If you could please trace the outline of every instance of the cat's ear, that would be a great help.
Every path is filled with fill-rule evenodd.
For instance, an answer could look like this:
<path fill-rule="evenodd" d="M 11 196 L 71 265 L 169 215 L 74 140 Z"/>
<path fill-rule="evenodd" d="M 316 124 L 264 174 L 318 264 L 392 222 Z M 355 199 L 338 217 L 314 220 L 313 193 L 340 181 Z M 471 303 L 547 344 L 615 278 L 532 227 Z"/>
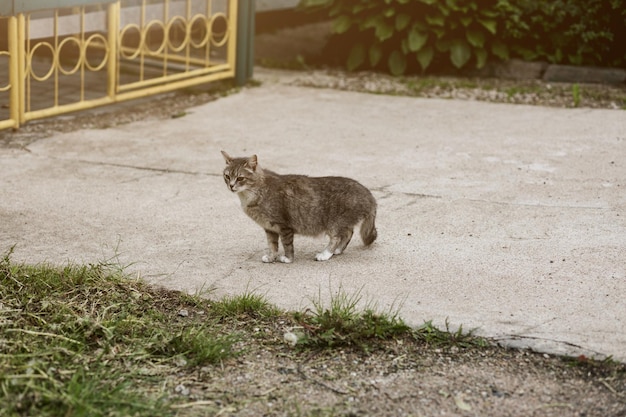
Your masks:
<path fill-rule="evenodd" d="M 248 157 L 247 165 L 254 171 L 256 171 L 257 165 L 258 167 L 257 157 L 256 155 L 252 155 L 249 159 Z"/>
<path fill-rule="evenodd" d="M 233 158 L 226 153 L 226 152 L 222 150 L 221 153 L 223 156 L 225 160 L 226 164 L 230 164 L 232 162 Z"/>

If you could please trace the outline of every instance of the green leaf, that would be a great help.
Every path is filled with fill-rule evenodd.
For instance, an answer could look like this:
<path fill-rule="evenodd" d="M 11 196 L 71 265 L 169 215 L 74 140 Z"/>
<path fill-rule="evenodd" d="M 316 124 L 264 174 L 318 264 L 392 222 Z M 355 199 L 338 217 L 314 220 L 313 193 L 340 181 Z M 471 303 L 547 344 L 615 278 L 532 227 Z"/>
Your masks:
<path fill-rule="evenodd" d="M 464 66 L 471 57 L 471 49 L 469 44 L 465 40 L 461 39 L 453 39 L 450 44 L 450 58 L 452 63 L 456 68 L 460 68 Z"/>
<path fill-rule="evenodd" d="M 410 53 L 408 45 L 408 42 L 406 38 L 403 38 L 401 42 L 401 49 L 403 53 L 403 54 L 407 55 Z"/>
<path fill-rule="evenodd" d="M 440 15 L 426 15 L 425 18 L 426 22 L 431 25 L 436 26 L 444 26 L 445 19 L 443 15 L 439 14 Z"/>
<path fill-rule="evenodd" d="M 391 7 L 387 9 L 383 12 L 383 14 L 384 16 L 388 18 L 389 18 L 395 15 L 395 8 Z"/>
<path fill-rule="evenodd" d="M 502 60 L 508 60 L 509 58 L 509 52 L 508 47 L 502 42 L 497 40 L 492 44 L 491 49 L 492 53 L 496 56 Z"/>
<path fill-rule="evenodd" d="M 551 63 L 561 63 L 563 58 L 563 53 L 561 49 L 562 48 L 557 48 L 555 52 L 553 57 L 550 59 L 554 62 Z"/>
<path fill-rule="evenodd" d="M 340 16 L 333 20 L 333 30 L 336 34 L 340 34 L 344 33 L 349 29 L 352 24 L 352 20 L 350 16 L 346 15 L 340 15 Z"/>
<path fill-rule="evenodd" d="M 421 49 L 426 43 L 430 34 L 419 31 L 414 25 L 410 31 L 409 30 L 408 37 L 408 47 L 411 52 L 415 52 Z"/>
<path fill-rule="evenodd" d="M 384 20 L 381 19 L 376 22 L 375 30 L 376 36 L 381 42 L 392 37 L 394 32 L 394 26 Z"/>
<path fill-rule="evenodd" d="M 485 40 L 485 36 L 483 32 L 473 29 L 469 29 L 466 33 L 466 38 L 467 40 L 472 46 L 482 48 L 484 45 Z"/>
<path fill-rule="evenodd" d="M 428 44 L 427 46 L 419 50 L 416 55 L 418 61 L 423 71 L 427 69 L 427 68 L 431 63 L 433 59 L 434 55 L 434 48 Z"/>
<path fill-rule="evenodd" d="M 477 18 L 477 21 L 490 32 L 495 35 L 497 31 L 497 24 L 496 20 L 487 19 Z"/>
<path fill-rule="evenodd" d="M 390 55 L 388 60 L 388 64 L 391 74 L 396 76 L 404 73 L 406 69 L 407 64 L 405 55 L 400 52 L 401 51 L 394 50 Z"/>
<path fill-rule="evenodd" d="M 495 18 L 499 17 L 499 15 L 498 11 L 494 10 L 490 10 L 486 8 L 483 8 L 480 13 L 483 15 L 491 18 Z"/>
<path fill-rule="evenodd" d="M 413 23 L 413 26 L 422 31 L 427 31 L 432 28 L 428 25 L 421 21 L 417 21 Z"/>
<path fill-rule="evenodd" d="M 363 64 L 365 60 L 365 48 L 363 44 L 359 43 L 352 47 L 347 60 L 346 66 L 349 71 L 353 71 Z"/>
<path fill-rule="evenodd" d="M 470 16 L 461 16 L 459 19 L 461 23 L 464 27 L 468 27 L 471 23 L 473 20 L 474 19 Z"/>
<path fill-rule="evenodd" d="M 342 6 L 342 4 L 338 2 L 334 2 L 336 3 L 331 3 L 331 7 L 328 13 L 329 17 L 334 17 L 340 15 L 343 9 Z"/>
<path fill-rule="evenodd" d="M 380 20 L 382 20 L 381 16 L 377 14 L 373 14 L 368 16 L 364 19 L 362 21 L 360 24 L 360 30 L 364 30 L 370 28 L 375 28 Z"/>
<path fill-rule="evenodd" d="M 395 23 L 395 27 L 397 31 L 399 31 L 403 30 L 407 27 L 411 20 L 411 16 L 407 14 L 401 13 L 397 15 L 396 16 Z"/>
<path fill-rule="evenodd" d="M 458 5 L 456 0 L 445 0 L 445 3 L 451 10 L 456 11 L 459 9 L 459 5 Z"/>
<path fill-rule="evenodd" d="M 486 63 L 488 54 L 486 50 L 482 48 L 478 49 L 474 49 L 474 53 L 476 57 L 476 68 L 480 69 L 484 67 Z"/>
<path fill-rule="evenodd" d="M 431 28 L 431 31 L 436 34 L 437 38 L 440 39 L 446 34 L 446 30 L 443 28 Z"/>
<path fill-rule="evenodd" d="M 438 39 L 435 45 L 438 51 L 442 52 L 446 52 L 450 50 L 451 45 L 451 41 L 448 39 L 443 38 L 445 39 Z"/>
<path fill-rule="evenodd" d="M 371 67 L 375 67 L 380 62 L 383 53 L 382 48 L 380 44 L 376 43 L 376 44 L 372 45 L 369 50 L 369 59 L 370 65 Z"/>

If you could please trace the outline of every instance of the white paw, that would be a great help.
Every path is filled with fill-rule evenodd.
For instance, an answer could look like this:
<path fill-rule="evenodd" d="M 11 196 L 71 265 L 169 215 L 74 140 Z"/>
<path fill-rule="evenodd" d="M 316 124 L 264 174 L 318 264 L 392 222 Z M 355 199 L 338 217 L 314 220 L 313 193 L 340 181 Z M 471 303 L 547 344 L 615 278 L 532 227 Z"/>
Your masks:
<path fill-rule="evenodd" d="M 275 256 L 263 255 L 262 260 L 262 262 L 267 263 L 273 263 L 276 259 L 276 257 Z"/>
<path fill-rule="evenodd" d="M 283 255 L 280 255 L 278 259 L 280 262 L 288 264 L 293 262 L 293 260 Z"/>
<path fill-rule="evenodd" d="M 315 260 L 320 261 L 326 261 L 330 259 L 333 255 L 333 253 L 326 249 L 325 250 L 317 254 L 316 253 Z"/>
<path fill-rule="evenodd" d="M 343 250 L 339 248 L 337 248 L 333 253 L 334 255 L 338 255 L 342 254 Z"/>

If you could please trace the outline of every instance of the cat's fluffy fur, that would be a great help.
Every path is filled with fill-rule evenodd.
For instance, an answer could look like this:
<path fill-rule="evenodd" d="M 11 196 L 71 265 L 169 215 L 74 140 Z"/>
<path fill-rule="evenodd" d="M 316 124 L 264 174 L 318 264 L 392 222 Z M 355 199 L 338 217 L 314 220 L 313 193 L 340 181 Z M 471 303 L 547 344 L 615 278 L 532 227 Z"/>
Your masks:
<path fill-rule="evenodd" d="M 375 222 L 377 204 L 375 199 L 369 190 L 355 180 L 342 177 L 310 177 L 302 175 L 281 175 L 260 167 L 256 155 L 250 157 L 234 158 L 222 151 L 226 164 L 224 171 L 224 179 L 228 188 L 239 196 L 243 211 L 265 230 L 269 249 L 267 254 L 262 257 L 262 262 L 275 262 L 292 263 L 294 258 L 293 234 L 314 236 L 325 234 L 331 239 L 325 249 L 314 257 L 319 261 L 324 261 L 343 252 L 352 238 L 354 227 L 361 223 L 360 230 L 361 239 L 366 246 L 371 244 L 377 237 Z M 284 249 L 284 255 L 279 255 L 278 250 L 279 237 Z"/>

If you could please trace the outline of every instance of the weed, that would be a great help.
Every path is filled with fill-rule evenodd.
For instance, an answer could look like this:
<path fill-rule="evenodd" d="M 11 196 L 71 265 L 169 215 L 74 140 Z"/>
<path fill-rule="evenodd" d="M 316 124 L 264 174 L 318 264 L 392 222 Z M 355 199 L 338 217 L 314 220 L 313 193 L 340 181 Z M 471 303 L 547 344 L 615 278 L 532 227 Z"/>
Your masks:
<path fill-rule="evenodd" d="M 324 347 L 347 346 L 355 346 L 369 351 L 371 340 L 398 337 L 407 333 L 411 329 L 398 317 L 397 312 L 378 312 L 371 304 L 366 306 L 363 310 L 359 310 L 362 300 L 361 290 L 350 296 L 341 287 L 331 298 L 329 308 L 324 307 L 320 297 L 312 301 L 314 310 L 309 310 L 304 313 L 296 313 L 295 318 L 308 332 L 301 343 L 306 346 Z"/>
<path fill-rule="evenodd" d="M 255 318 L 265 318 L 278 316 L 280 312 L 276 307 L 271 304 L 261 295 L 251 292 L 247 292 L 240 295 L 228 296 L 212 304 L 212 311 L 218 316 L 223 318 L 241 316 L 243 315 Z"/>
<path fill-rule="evenodd" d="M 581 98 L 581 94 L 580 87 L 578 83 L 576 83 L 572 85 L 572 91 L 573 105 L 574 107 L 578 107 L 580 106 Z"/>
<path fill-rule="evenodd" d="M 597 359 L 583 355 L 580 355 L 576 357 L 562 357 L 561 361 L 570 367 L 574 367 L 582 369 L 589 375 L 594 375 L 601 376 L 605 378 L 615 378 L 621 375 L 626 375 L 626 367 L 624 364 L 614 360 L 612 356 L 601 359 Z"/>
<path fill-rule="evenodd" d="M 466 348 L 469 347 L 483 347 L 488 345 L 488 342 L 484 339 L 473 335 L 473 331 L 465 332 L 464 333 L 462 325 L 454 332 L 450 331 L 449 321 L 446 318 L 445 325 L 445 331 L 437 328 L 432 325 L 432 321 L 428 321 L 414 331 L 414 337 L 425 342 L 430 345 L 437 347 L 447 347 L 454 346 Z"/>
<path fill-rule="evenodd" d="M 219 363 L 223 360 L 233 356 L 233 345 L 237 340 L 236 336 L 229 335 L 221 336 L 214 334 L 214 330 L 209 328 L 194 326 L 179 330 L 175 335 L 168 332 L 158 333 L 154 335 L 148 349 L 150 353 L 156 356 L 184 358 L 184 363 L 193 366 Z"/>

